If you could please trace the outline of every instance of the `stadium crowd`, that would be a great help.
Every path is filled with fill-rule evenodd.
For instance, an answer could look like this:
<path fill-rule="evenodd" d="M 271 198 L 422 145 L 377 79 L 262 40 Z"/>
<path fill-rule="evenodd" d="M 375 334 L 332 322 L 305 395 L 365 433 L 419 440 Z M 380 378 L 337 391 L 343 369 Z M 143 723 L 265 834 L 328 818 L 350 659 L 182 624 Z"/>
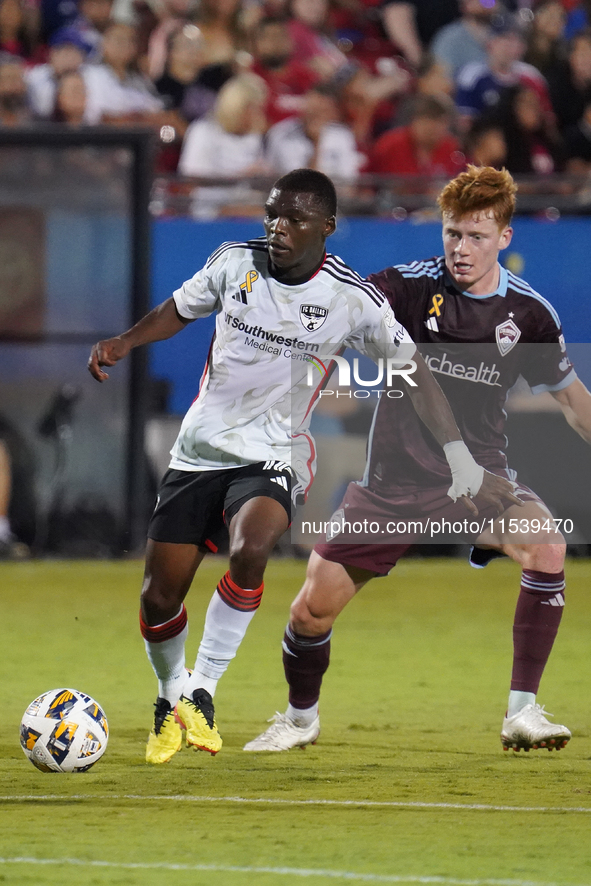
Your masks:
<path fill-rule="evenodd" d="M 0 0 L 0 127 L 21 127 L 50 122 L 71 127 L 97 124 L 154 126 L 160 137 L 159 171 L 206 177 L 282 174 L 295 167 L 310 166 L 344 182 L 353 182 L 360 174 L 453 176 L 469 162 L 507 167 L 511 173 L 545 176 L 553 172 L 586 173 L 591 167 L 591 0 L 506 0 L 505 6 L 498 0 Z"/>

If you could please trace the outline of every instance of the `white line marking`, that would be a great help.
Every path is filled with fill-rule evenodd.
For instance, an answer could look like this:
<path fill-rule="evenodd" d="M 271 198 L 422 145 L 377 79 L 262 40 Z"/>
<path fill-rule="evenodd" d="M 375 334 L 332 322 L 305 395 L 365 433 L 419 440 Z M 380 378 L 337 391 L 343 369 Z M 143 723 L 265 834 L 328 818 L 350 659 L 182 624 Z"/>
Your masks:
<path fill-rule="evenodd" d="M 283 867 L 211 865 L 201 864 L 157 863 L 121 863 L 98 860 L 88 860 L 72 858 L 62 858 L 46 859 L 26 857 L 15 857 L 11 858 L 0 858 L 0 864 L 14 864 L 70 866 L 123 869 L 128 870 L 160 870 L 173 871 L 271 874 L 294 877 L 315 877 L 375 883 L 391 883 L 442 884 L 442 886 L 560 886 L 556 883 L 545 883 L 527 880 L 479 878 L 477 879 L 460 879 L 451 877 L 427 876 L 382 875 L 378 874 L 320 869 L 303 869 Z"/>
<path fill-rule="evenodd" d="M 228 803 L 258 805 L 317 806 L 373 808 L 428 809 L 442 809 L 472 811 L 558 813 L 578 813 L 587 814 L 591 813 L 591 807 L 533 806 L 524 807 L 518 806 L 481 804 L 470 804 L 388 801 L 354 800 L 262 798 L 249 798 L 225 796 L 219 797 L 192 795 L 138 795 L 130 794 L 120 795 L 116 794 L 98 795 L 91 794 L 81 795 L 15 795 L 0 796 L 0 802 L 59 801 L 122 801 L 127 800 L 205 803 Z"/>

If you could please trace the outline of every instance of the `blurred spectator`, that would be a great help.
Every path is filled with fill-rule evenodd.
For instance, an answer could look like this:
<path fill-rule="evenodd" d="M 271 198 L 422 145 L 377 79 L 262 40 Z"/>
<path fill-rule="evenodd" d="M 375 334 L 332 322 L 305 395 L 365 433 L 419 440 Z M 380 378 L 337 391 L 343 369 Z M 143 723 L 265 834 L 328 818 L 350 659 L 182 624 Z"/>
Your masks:
<path fill-rule="evenodd" d="M 60 77 L 69 72 L 81 70 L 91 48 L 75 28 L 66 27 L 57 31 L 50 37 L 48 62 L 34 67 L 26 72 L 26 80 L 28 88 L 30 106 L 35 116 L 47 120 L 52 115 L 55 102 L 56 84 Z M 97 122 L 96 118 L 87 120 L 87 122 Z"/>
<path fill-rule="evenodd" d="M 420 64 L 424 52 L 440 29 L 459 17 L 460 11 L 458 0 L 383 0 L 383 20 L 386 31 L 391 41 L 400 48 L 406 59 L 415 67 Z"/>
<path fill-rule="evenodd" d="M 451 125 L 453 118 L 453 102 L 445 97 L 427 96 L 419 96 L 416 100 L 411 120 L 409 124 L 385 133 L 377 140 L 370 158 L 370 171 L 381 175 L 419 175 L 454 176 L 465 166 L 465 157 L 461 151 L 459 142 L 451 132 Z"/>
<path fill-rule="evenodd" d="M 506 164 L 507 156 L 507 145 L 503 129 L 499 122 L 485 117 L 475 119 L 465 139 L 465 150 L 467 162 L 477 166 L 491 166 L 500 170 Z"/>
<path fill-rule="evenodd" d="M 349 62 L 361 65 L 372 73 L 377 73 L 381 58 L 390 58 L 400 51 L 397 44 L 391 41 L 384 27 L 382 9 L 383 0 L 334 0 L 330 4 L 328 23 L 337 41 L 338 46 L 346 56 Z"/>
<path fill-rule="evenodd" d="M 524 60 L 535 67 L 544 75 L 558 62 L 564 59 L 567 53 L 564 32 L 566 20 L 566 13 L 560 0 L 544 0 L 534 7 L 534 14 L 527 41 L 527 47 Z"/>
<path fill-rule="evenodd" d="M 76 18 L 78 11 L 76 0 L 38 0 L 40 9 L 40 17 L 41 37 L 46 42 L 53 33 L 69 24 Z"/>
<path fill-rule="evenodd" d="M 181 174 L 188 176 L 217 177 L 246 175 L 261 171 L 263 136 L 266 126 L 263 109 L 267 98 L 265 83 L 253 74 L 243 74 L 229 80 L 222 88 L 215 103 L 212 115 L 192 123 L 187 130 L 178 167 Z"/>
<path fill-rule="evenodd" d="M 332 84 L 338 94 L 343 120 L 351 129 L 355 136 L 359 148 L 367 153 L 377 137 L 390 128 L 397 111 L 400 97 L 406 94 L 410 85 L 410 76 L 406 70 L 400 67 L 392 59 L 392 69 L 390 73 L 374 76 L 364 67 L 353 64 L 348 65 L 337 73 Z"/>
<path fill-rule="evenodd" d="M 160 0 L 157 9 L 159 19 L 150 28 L 150 23 L 144 19 L 142 23 L 142 30 L 148 26 L 149 32 L 146 46 L 142 45 L 143 41 L 138 37 L 139 53 L 141 57 L 146 50 L 146 57 L 143 69 L 153 81 L 158 80 L 164 72 L 171 38 L 177 32 L 187 26 L 191 26 L 191 17 L 194 10 L 194 0 Z"/>
<path fill-rule="evenodd" d="M 52 117 L 53 122 L 62 123 L 74 127 L 83 125 L 86 121 L 86 110 L 87 92 L 84 77 L 80 72 L 72 71 L 65 74 L 58 80 L 55 101 L 55 105 Z"/>
<path fill-rule="evenodd" d="M 506 167 L 513 175 L 528 174 L 546 175 L 564 170 L 565 154 L 564 145 L 554 126 L 549 120 L 543 109 L 538 93 L 530 87 L 522 85 L 508 88 L 504 93 L 495 113 L 495 117 L 502 127 L 507 147 Z"/>
<path fill-rule="evenodd" d="M 298 60 L 307 64 L 315 71 L 322 80 L 328 80 L 341 67 L 347 63 L 347 58 L 337 47 L 331 36 L 328 21 L 329 0 L 291 0 L 288 7 L 291 17 L 288 23 L 288 28 L 294 49 L 294 53 Z"/>
<path fill-rule="evenodd" d="M 4 52 L 33 61 L 40 61 L 41 57 L 36 50 L 36 41 L 31 16 L 27 17 L 25 8 L 20 0 L 0 0 L 0 52 Z"/>
<path fill-rule="evenodd" d="M 588 28 L 591 24 L 591 0 L 582 0 L 582 2 L 576 3 L 573 7 L 569 9 L 565 28 L 564 35 L 567 40 L 571 40 L 577 33 Z"/>
<path fill-rule="evenodd" d="M 217 93 L 226 81 L 235 74 L 234 58 L 227 62 L 210 63 L 208 47 L 201 29 L 187 19 L 194 0 L 167 0 L 166 8 L 169 13 L 152 33 L 149 40 L 148 69 L 159 93 L 163 98 L 166 107 L 182 109 L 183 115 L 189 121 L 197 119 L 212 108 Z"/>
<path fill-rule="evenodd" d="M 528 86 L 538 93 L 545 112 L 551 114 L 552 108 L 545 79 L 537 69 L 521 60 L 525 51 L 526 45 L 522 29 L 517 19 L 510 16 L 505 16 L 494 23 L 487 42 L 488 63 L 471 63 L 460 71 L 457 80 L 456 103 L 462 118 L 461 122 L 467 125 L 471 118 L 496 106 L 504 89 L 520 84 Z"/>
<path fill-rule="evenodd" d="M 204 61 L 202 36 L 198 28 L 193 25 L 186 25 L 172 34 L 169 38 L 164 74 L 155 82 L 156 90 L 161 97 L 167 110 L 181 110 L 188 89 L 195 84 Z M 202 114 L 211 109 L 215 100 L 215 94 L 212 90 L 208 90 Z"/>
<path fill-rule="evenodd" d="M 232 66 L 224 64 L 206 64 L 204 41 L 200 30 L 194 25 L 188 24 L 174 32 L 169 38 L 165 69 L 164 74 L 155 83 L 156 88 L 163 100 L 166 108 L 177 111 L 189 122 L 198 119 L 211 110 L 220 89 L 233 75 Z"/>
<path fill-rule="evenodd" d="M 165 73 L 154 83 L 167 111 L 168 143 L 160 149 L 158 160 L 158 172 L 174 172 L 177 168 L 182 142 L 189 122 L 202 116 L 212 109 L 216 98 L 216 92 L 212 89 L 202 86 L 198 79 L 203 63 L 203 41 L 199 30 L 195 25 L 187 24 L 169 37 Z"/>
<path fill-rule="evenodd" d="M 583 30 L 572 39 L 567 60 L 554 66 L 547 74 L 552 102 L 560 130 L 576 124 L 583 114 L 587 90 L 591 87 L 591 30 Z"/>
<path fill-rule="evenodd" d="M 182 110 L 183 116 L 190 121 L 198 119 L 212 108 L 217 95 L 224 84 L 234 75 L 230 66 L 222 65 L 206 65 L 199 73 L 195 83 L 187 88 L 183 101 Z"/>
<path fill-rule="evenodd" d="M 404 98 L 396 114 L 395 121 L 396 126 L 406 125 L 409 121 L 412 114 L 416 95 L 429 95 L 453 97 L 455 90 L 453 81 L 445 65 L 441 64 L 431 53 L 426 53 L 417 71 L 417 76 L 413 86 L 413 93 Z"/>
<path fill-rule="evenodd" d="M 152 83 L 138 71 L 138 48 L 135 29 L 129 25 L 121 23 L 110 23 L 103 36 L 103 62 L 98 65 L 87 66 L 84 73 L 88 91 L 88 103 L 94 112 L 107 122 L 129 122 L 135 120 L 147 120 L 149 116 L 162 110 L 163 103 L 156 94 Z"/>
<path fill-rule="evenodd" d="M 253 37 L 253 51 L 254 57 L 253 72 L 266 82 L 268 89 L 268 99 L 266 115 L 270 125 L 301 112 L 303 105 L 303 95 L 319 80 L 318 76 L 306 65 L 295 57 L 293 44 L 286 19 L 264 17 L 256 26 Z"/>
<path fill-rule="evenodd" d="M 496 0 L 460 0 L 461 17 L 440 29 L 435 36 L 429 50 L 441 64 L 445 65 L 450 75 L 455 79 L 460 69 L 471 62 L 486 64 L 487 60 L 486 44 L 493 15 L 498 12 Z"/>
<path fill-rule="evenodd" d="M 439 95 L 443 94 L 453 98 L 455 90 L 453 79 L 445 66 L 432 54 L 429 53 L 424 55 L 421 64 L 418 69 L 414 87 L 415 93 L 426 95 Z"/>
<path fill-rule="evenodd" d="M 18 57 L 2 54 L 0 58 L 0 127 L 16 127 L 24 125 L 30 121 L 31 115 L 28 104 L 27 89 L 24 74 L 24 64 Z"/>
<path fill-rule="evenodd" d="M 591 89 L 585 95 L 583 113 L 577 124 L 566 129 L 564 136 L 567 159 L 567 171 L 572 174 L 585 174 L 591 172 Z"/>
<path fill-rule="evenodd" d="M 78 6 L 79 14 L 72 22 L 70 26 L 78 31 L 84 44 L 88 47 L 87 62 L 100 62 L 102 54 L 102 37 L 111 20 L 111 14 L 114 0 L 79 0 Z"/>
<path fill-rule="evenodd" d="M 341 123 L 338 103 L 332 91 L 320 84 L 306 94 L 304 107 L 301 117 L 288 118 L 274 125 L 267 134 L 265 155 L 267 164 L 274 175 L 282 175 L 294 169 L 306 167 L 316 169 L 336 179 L 352 181 L 357 177 L 363 158 L 357 150 L 354 136 L 350 129 Z"/>
<path fill-rule="evenodd" d="M 237 51 L 246 48 L 247 38 L 242 23 L 242 5 L 241 0 L 200 0 L 194 20 L 202 32 L 205 43 L 205 57 L 208 64 L 230 64 L 234 62 Z"/>

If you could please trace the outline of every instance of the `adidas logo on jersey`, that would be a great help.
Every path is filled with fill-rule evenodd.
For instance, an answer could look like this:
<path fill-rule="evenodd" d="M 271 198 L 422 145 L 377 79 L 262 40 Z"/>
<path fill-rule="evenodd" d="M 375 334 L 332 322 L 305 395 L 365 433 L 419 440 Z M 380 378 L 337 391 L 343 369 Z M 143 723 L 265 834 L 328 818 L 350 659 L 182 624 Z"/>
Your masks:
<path fill-rule="evenodd" d="M 283 476 L 279 475 L 280 476 L 270 477 L 270 481 L 275 483 L 283 488 L 287 491 L 289 490 L 287 479 Z"/>

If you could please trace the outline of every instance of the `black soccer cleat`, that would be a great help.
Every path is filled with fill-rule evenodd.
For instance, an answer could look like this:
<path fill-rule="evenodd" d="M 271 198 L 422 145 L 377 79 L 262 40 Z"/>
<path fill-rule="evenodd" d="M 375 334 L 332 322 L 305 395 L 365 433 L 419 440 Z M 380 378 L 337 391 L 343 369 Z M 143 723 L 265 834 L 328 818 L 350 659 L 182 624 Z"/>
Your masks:
<path fill-rule="evenodd" d="M 485 549 L 474 545 L 470 547 L 469 564 L 473 567 L 479 569 L 484 568 L 494 559 L 505 557 L 506 555 L 500 551 L 493 549 Z"/>

